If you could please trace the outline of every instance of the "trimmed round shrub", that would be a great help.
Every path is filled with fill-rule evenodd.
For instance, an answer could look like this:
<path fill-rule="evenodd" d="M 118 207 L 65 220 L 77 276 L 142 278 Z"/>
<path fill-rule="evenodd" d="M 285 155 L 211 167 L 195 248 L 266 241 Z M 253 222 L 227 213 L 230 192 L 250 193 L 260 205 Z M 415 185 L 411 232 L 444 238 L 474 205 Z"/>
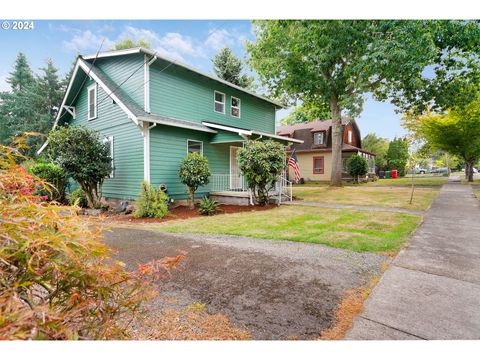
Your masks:
<path fill-rule="evenodd" d="M 368 164 L 367 160 L 363 157 L 359 155 L 355 154 L 350 157 L 347 162 L 348 174 L 354 178 L 357 183 L 359 178 L 359 177 L 364 176 L 368 173 Z"/>
<path fill-rule="evenodd" d="M 181 182 L 187 186 L 189 194 L 190 201 L 189 202 L 191 210 L 194 208 L 194 196 L 197 189 L 201 186 L 205 185 L 209 183 L 209 178 L 211 174 L 208 161 L 203 155 L 196 153 L 190 153 L 181 161 L 179 169 L 179 175 Z"/>

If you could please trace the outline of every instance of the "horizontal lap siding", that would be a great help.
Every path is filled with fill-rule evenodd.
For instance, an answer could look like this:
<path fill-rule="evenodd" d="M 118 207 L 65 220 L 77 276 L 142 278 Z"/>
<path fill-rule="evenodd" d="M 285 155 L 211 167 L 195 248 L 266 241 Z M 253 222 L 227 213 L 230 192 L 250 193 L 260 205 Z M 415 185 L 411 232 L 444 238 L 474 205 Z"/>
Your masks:
<path fill-rule="evenodd" d="M 152 113 L 196 122 L 209 121 L 244 128 L 275 134 L 275 106 L 272 104 L 208 78 L 174 65 L 167 67 L 168 63 L 161 61 L 156 61 L 150 68 L 150 100 Z M 221 92 L 226 95 L 225 114 L 214 113 L 214 90 Z M 241 119 L 230 116 L 230 106 L 231 96 L 241 98 Z"/>
<path fill-rule="evenodd" d="M 115 174 L 114 178 L 109 178 L 105 179 L 102 190 L 102 195 L 109 198 L 122 199 L 133 199 L 137 198 L 143 176 L 143 137 L 139 128 L 132 122 L 118 105 L 112 104 L 111 99 L 107 99 L 100 104 L 100 101 L 108 95 L 103 90 L 99 85 L 97 97 L 98 101 L 97 118 L 89 121 L 87 119 L 87 87 L 93 83 L 93 81 L 87 81 L 76 102 L 76 120 L 71 121 L 72 124 L 85 126 L 97 130 L 104 136 L 114 136 L 114 152 Z"/>
<path fill-rule="evenodd" d="M 176 199 L 186 199 L 188 196 L 186 188 L 180 181 L 178 175 L 178 171 L 180 162 L 187 154 L 187 139 L 194 140 L 203 141 L 203 153 L 209 161 L 209 166 L 212 174 L 229 174 L 229 144 L 209 144 L 213 135 L 196 131 L 159 125 L 150 130 L 151 181 L 153 185 L 166 184 L 168 189 L 168 195 Z M 197 190 L 197 196 L 200 197 L 208 194 L 209 185 Z"/>
<path fill-rule="evenodd" d="M 94 65 L 99 68 L 133 100 L 136 104 L 142 108 L 144 107 L 144 56 L 143 54 L 133 54 L 129 55 L 97 59 Z"/>

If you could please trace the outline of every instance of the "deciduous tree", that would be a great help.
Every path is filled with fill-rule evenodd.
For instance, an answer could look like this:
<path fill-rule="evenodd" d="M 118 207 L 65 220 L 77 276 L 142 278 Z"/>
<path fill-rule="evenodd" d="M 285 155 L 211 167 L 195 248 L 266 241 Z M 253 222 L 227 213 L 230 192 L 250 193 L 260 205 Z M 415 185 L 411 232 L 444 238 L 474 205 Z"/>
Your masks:
<path fill-rule="evenodd" d="M 379 100 L 391 99 L 400 109 L 418 108 L 433 101 L 440 106 L 460 100 L 454 96 L 456 90 L 469 83 L 473 84 L 478 67 L 479 23 L 475 21 L 414 21 L 384 20 L 372 21 L 350 20 L 329 21 L 307 20 L 264 20 L 254 21 L 256 41 L 247 45 L 251 63 L 273 96 L 291 102 L 301 99 L 305 101 L 329 106 L 332 116 L 332 168 L 331 185 L 341 186 L 342 113 L 358 114 L 362 106 L 365 93 L 370 92 Z M 429 66 L 434 66 L 435 79 L 430 81 L 424 73 Z M 437 91 L 449 83 L 449 92 Z"/>
<path fill-rule="evenodd" d="M 386 170 L 387 162 L 386 157 L 389 146 L 389 140 L 387 139 L 378 137 L 375 133 L 370 133 L 365 136 L 362 141 L 362 148 L 366 150 L 375 154 L 376 155 L 375 160 L 375 165 L 378 169 L 382 170 Z"/>

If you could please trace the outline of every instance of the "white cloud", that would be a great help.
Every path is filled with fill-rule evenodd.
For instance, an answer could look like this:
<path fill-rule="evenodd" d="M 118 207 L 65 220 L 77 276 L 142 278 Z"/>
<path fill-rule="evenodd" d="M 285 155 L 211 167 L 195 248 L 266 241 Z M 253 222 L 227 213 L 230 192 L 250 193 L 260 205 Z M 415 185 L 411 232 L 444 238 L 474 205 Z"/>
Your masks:
<path fill-rule="evenodd" d="M 158 52 L 159 55 L 163 55 L 177 60 L 184 61 L 184 56 L 197 57 L 203 57 L 204 55 L 202 48 L 195 43 L 190 37 L 174 32 L 170 32 L 162 36 L 157 33 L 147 29 L 137 28 L 128 25 L 119 37 L 119 41 L 129 38 L 135 41 L 142 39 L 151 44 L 153 50 Z"/>
<path fill-rule="evenodd" d="M 209 34 L 205 42 L 205 45 L 217 51 L 225 47 L 229 47 L 233 45 L 233 41 L 234 41 L 233 37 L 231 33 L 225 29 L 213 29 L 209 31 Z"/>
<path fill-rule="evenodd" d="M 85 31 L 76 33 L 70 41 L 63 41 L 63 46 L 68 50 L 78 53 L 83 53 L 86 51 L 97 51 L 101 47 L 101 51 L 109 50 L 114 46 L 114 42 L 106 37 L 96 35 L 90 29 Z"/>

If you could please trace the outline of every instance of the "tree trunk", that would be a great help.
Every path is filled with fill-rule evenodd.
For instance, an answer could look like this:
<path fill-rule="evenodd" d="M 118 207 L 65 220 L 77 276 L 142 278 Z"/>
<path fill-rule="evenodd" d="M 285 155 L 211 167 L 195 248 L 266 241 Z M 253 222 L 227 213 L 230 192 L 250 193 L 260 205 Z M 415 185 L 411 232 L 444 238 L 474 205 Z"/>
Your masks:
<path fill-rule="evenodd" d="M 189 207 L 190 209 L 194 209 L 195 205 L 194 204 L 194 194 L 195 192 L 191 189 L 189 189 L 190 201 Z"/>
<path fill-rule="evenodd" d="M 341 111 L 340 107 L 338 103 L 338 98 L 333 94 L 330 99 L 330 107 L 332 118 L 332 162 L 331 179 L 330 186 L 342 186 L 342 130 Z"/>
<path fill-rule="evenodd" d="M 471 160 L 466 160 L 465 165 L 466 163 L 465 169 L 466 173 L 466 177 L 468 180 L 468 182 L 473 182 L 473 161 Z"/>

